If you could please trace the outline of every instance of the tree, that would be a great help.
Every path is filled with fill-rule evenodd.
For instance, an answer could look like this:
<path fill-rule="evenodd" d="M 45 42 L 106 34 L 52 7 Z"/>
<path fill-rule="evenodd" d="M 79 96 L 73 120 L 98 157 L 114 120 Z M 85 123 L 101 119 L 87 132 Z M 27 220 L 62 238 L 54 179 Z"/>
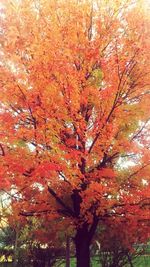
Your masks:
<path fill-rule="evenodd" d="M 19 218 L 16 214 L 15 208 L 12 204 L 12 208 L 9 202 L 9 209 L 8 207 L 3 210 L 3 217 L 5 213 L 5 224 L 3 223 L 0 230 L 0 255 L 7 261 L 12 258 L 13 266 L 34 266 L 38 267 L 43 266 L 52 267 L 58 260 L 59 264 L 65 256 L 65 242 L 64 235 L 62 235 L 62 229 L 58 225 L 59 223 L 58 221 L 54 222 L 48 221 L 44 221 L 43 218 L 23 217 Z M 57 229 L 58 226 L 59 231 Z"/>
<path fill-rule="evenodd" d="M 127 220 L 115 218 L 114 219 L 110 218 L 112 219 L 106 221 L 106 225 L 104 222 L 99 227 L 101 233 L 97 233 L 96 239 L 99 245 L 100 243 L 99 254 L 100 258 L 101 266 L 106 267 L 114 267 L 133 266 L 136 261 L 137 257 L 145 253 L 145 245 L 149 235 L 149 224 L 142 222 L 142 223 L 137 220 L 137 218 L 131 218 Z"/>
<path fill-rule="evenodd" d="M 17 211 L 20 216 L 41 216 L 52 220 L 61 218 L 66 226 L 71 225 L 75 233 L 74 241 L 76 249 L 77 267 L 89 267 L 90 257 L 90 245 L 99 221 L 109 218 L 120 217 L 127 218 L 138 214 L 138 221 L 149 221 L 149 176 L 150 164 L 149 141 L 149 92 L 149 19 L 143 2 L 132 3 L 132 1 L 82 1 L 70 0 L 66 2 L 62 0 L 37 0 L 15 1 L 7 0 L 1 3 L 1 79 L 2 89 L 0 93 L 1 145 L 1 186 L 11 194 Z"/>

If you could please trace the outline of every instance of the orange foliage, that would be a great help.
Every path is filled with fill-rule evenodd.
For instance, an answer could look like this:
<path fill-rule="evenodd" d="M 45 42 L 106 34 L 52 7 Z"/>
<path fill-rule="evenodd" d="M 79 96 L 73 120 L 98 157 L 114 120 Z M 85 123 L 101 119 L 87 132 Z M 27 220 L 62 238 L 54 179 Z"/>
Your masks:
<path fill-rule="evenodd" d="M 145 199 L 149 198 L 150 191 L 149 182 L 150 161 L 149 144 L 149 121 L 150 117 L 149 106 L 149 72 L 150 68 L 149 37 L 150 26 L 148 16 L 139 4 L 133 4 L 129 1 L 99 1 L 94 1 L 92 6 L 91 1 L 32 0 L 14 1 L 4 0 L 1 5 L 1 66 L 0 117 L 1 121 L 0 130 L 1 141 L 0 148 L 1 158 L 0 187 L 6 189 L 11 195 L 15 190 L 20 198 L 16 200 L 19 213 L 23 215 L 48 215 L 52 220 L 56 216 L 67 217 L 77 225 L 82 222 L 92 223 L 94 218 L 104 218 L 108 216 L 118 216 L 118 212 L 124 216 L 137 213 L 137 209 L 145 212 Z M 150 219 L 148 213 L 146 218 Z"/>

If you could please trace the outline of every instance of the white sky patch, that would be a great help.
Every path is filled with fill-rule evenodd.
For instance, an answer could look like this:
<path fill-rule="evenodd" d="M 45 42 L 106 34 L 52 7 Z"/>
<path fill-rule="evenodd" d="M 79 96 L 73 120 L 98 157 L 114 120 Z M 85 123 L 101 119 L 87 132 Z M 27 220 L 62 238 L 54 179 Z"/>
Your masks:
<path fill-rule="evenodd" d="M 41 184 L 37 182 L 33 184 L 33 188 L 38 188 L 41 193 L 44 189 L 44 186 Z"/>
<path fill-rule="evenodd" d="M 148 186 L 149 183 L 148 182 L 146 179 L 142 179 L 142 183 L 144 186 Z"/>
<path fill-rule="evenodd" d="M 131 161 L 128 157 L 127 159 L 120 157 L 117 162 L 117 167 L 120 167 L 121 169 L 125 169 L 129 167 L 135 166 L 136 164 L 132 159 Z"/>
<path fill-rule="evenodd" d="M 30 143 L 27 143 L 27 145 L 30 151 L 33 152 L 37 149 L 36 148 L 33 144 Z"/>
<path fill-rule="evenodd" d="M 89 149 L 91 146 L 93 142 L 93 138 L 88 138 L 88 140 L 87 140 L 85 145 L 86 149 Z"/>
<path fill-rule="evenodd" d="M 4 209 L 5 208 L 10 205 L 11 201 L 11 199 L 10 194 L 9 196 L 7 192 L 3 192 L 3 190 L 0 194 L 0 204 L 2 208 L 2 205 Z"/>

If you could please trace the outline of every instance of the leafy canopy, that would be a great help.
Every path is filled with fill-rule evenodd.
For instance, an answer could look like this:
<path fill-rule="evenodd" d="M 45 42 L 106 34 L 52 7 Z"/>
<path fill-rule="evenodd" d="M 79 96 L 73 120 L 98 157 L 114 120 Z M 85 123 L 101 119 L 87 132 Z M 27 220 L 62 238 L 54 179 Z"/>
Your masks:
<path fill-rule="evenodd" d="M 94 218 L 105 219 L 109 216 L 126 218 L 138 213 L 137 220 L 145 220 L 149 219 L 148 209 L 150 188 L 149 187 L 150 156 L 149 149 L 149 66 L 149 20 L 146 11 L 140 1 L 136 3 L 129 1 L 85 1 L 37 0 L 16 1 L 4 0 L 1 5 L 1 65 L 0 118 L 1 124 L 0 128 L 1 142 L 0 146 L 1 156 L 0 187 L 12 195 L 16 213 L 24 215 L 37 215 L 45 216 L 46 220 L 57 218 L 62 218 L 61 223 L 71 222 L 71 226 L 76 226 L 84 222 L 92 225 Z"/>

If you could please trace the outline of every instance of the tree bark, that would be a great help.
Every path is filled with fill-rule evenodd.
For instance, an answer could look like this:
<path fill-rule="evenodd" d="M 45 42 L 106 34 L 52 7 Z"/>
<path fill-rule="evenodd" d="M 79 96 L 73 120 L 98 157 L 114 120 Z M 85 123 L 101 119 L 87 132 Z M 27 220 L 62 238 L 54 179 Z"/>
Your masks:
<path fill-rule="evenodd" d="M 15 237 L 14 252 L 14 258 L 13 267 L 17 267 L 18 257 L 18 241 L 19 235 L 19 231 L 16 227 L 15 232 Z"/>
<path fill-rule="evenodd" d="M 90 248 L 89 236 L 88 232 L 86 228 L 84 230 L 84 225 L 83 227 L 78 229 L 75 238 L 76 255 L 77 264 L 76 267 L 90 267 Z"/>
<path fill-rule="evenodd" d="M 70 267 L 70 240 L 69 236 L 66 236 L 66 267 Z"/>

